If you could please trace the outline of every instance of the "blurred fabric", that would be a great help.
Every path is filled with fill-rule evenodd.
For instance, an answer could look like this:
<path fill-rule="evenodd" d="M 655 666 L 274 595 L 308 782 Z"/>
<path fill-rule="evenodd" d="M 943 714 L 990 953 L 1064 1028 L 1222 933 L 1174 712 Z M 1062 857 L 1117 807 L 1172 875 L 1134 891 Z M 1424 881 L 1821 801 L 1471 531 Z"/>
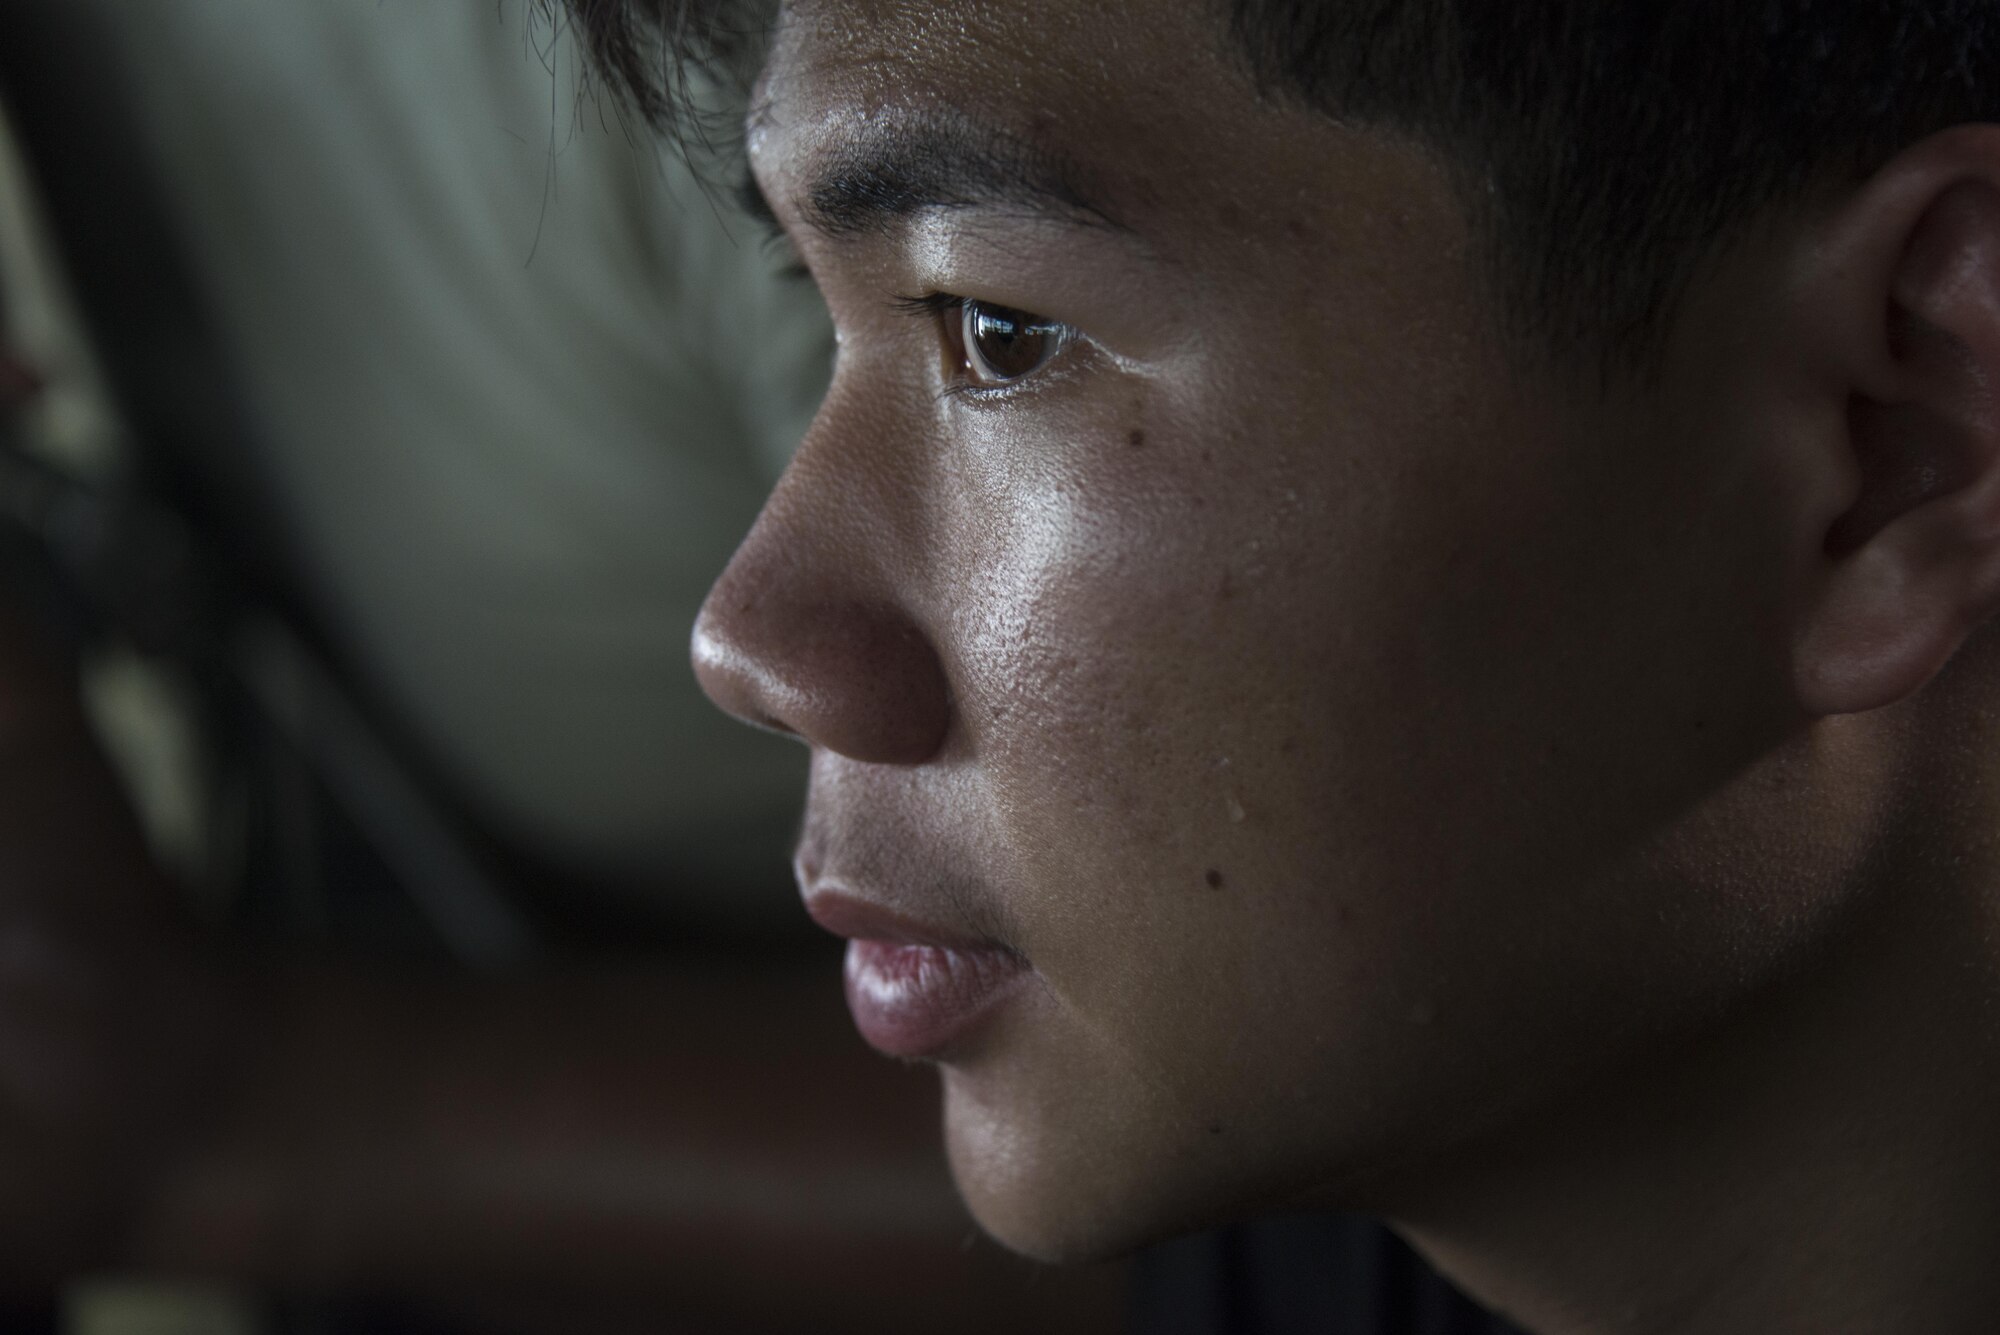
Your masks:
<path fill-rule="evenodd" d="M 168 205 L 231 361 L 260 455 L 249 463 L 306 586 L 302 593 L 363 683 L 480 822 L 582 880 L 635 896 L 674 896 L 676 911 L 727 924 L 797 920 L 785 864 L 804 769 L 801 749 L 745 731 L 700 698 L 685 661 L 697 606 L 807 423 L 831 362 L 831 333 L 809 284 L 775 279 L 780 262 L 750 224 L 726 218 L 676 158 L 591 96 L 574 42 L 524 0 L 258 2 L 254 0 L 78 0 L 113 38 L 108 73 L 127 89 Z"/>

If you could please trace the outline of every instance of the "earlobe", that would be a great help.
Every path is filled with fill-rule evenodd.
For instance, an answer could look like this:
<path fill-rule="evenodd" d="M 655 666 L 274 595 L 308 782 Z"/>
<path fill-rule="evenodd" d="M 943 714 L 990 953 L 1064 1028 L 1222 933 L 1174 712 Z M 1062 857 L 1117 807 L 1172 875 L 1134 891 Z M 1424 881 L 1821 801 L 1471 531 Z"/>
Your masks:
<path fill-rule="evenodd" d="M 1848 477 L 1844 506 L 1825 528 L 1797 637 L 1794 673 L 1799 703 L 1813 717 L 1886 707 L 1913 694 L 1941 670 L 1973 630 L 2000 609 L 2000 255 L 2000 127 L 1976 127 L 1939 136 L 1904 153 L 1854 198 L 1841 221 L 1853 258 L 1831 269 L 1831 282 L 1848 287 L 1835 300 L 1855 323 L 1854 337 L 1840 341 L 1848 357 L 1838 465 Z"/>

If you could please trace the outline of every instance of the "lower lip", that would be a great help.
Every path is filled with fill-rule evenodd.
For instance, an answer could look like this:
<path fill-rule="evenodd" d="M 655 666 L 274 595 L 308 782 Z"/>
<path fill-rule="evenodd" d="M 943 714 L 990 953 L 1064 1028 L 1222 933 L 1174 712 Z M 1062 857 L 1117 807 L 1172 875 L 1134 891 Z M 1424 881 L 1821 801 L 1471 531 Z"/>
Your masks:
<path fill-rule="evenodd" d="M 1027 966 L 1020 957 L 1000 950 L 950 948 L 928 945 L 857 939 L 849 942 L 845 964 L 845 995 L 857 1026 L 867 1043 L 887 1055 L 910 1058 L 936 1056 L 961 1040 L 1026 976 Z"/>

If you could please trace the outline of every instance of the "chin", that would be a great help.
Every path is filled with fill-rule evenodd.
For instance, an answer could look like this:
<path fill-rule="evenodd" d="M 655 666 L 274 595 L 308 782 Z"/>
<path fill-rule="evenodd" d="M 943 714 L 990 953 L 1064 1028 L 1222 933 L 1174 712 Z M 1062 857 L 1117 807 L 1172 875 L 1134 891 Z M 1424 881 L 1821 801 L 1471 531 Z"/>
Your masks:
<path fill-rule="evenodd" d="M 1248 1198 L 1242 1172 L 1205 1137 L 1181 1143 L 1144 1118 L 1076 1117 L 1077 1108 L 1046 1109 L 978 1101 L 977 1084 L 946 1068 L 946 1147 L 960 1195 L 980 1227 L 1001 1245 L 1022 1256 L 1047 1264 L 1085 1264 L 1114 1258 L 1154 1242 L 1246 1216 L 1283 1202 Z"/>
<path fill-rule="evenodd" d="M 944 1071 L 946 1149 L 958 1190 L 978 1225 L 1003 1247 L 1034 1260 L 1054 1264 L 1085 1264 L 1127 1252 L 1167 1230 L 1147 1226 L 1143 1211 L 1118 1184 L 1120 1165 L 1081 1142 L 1074 1120 L 1048 1118 L 1049 1109 L 1023 1110 L 1010 1099 L 986 1101 L 982 1082 L 947 1067 Z"/>
<path fill-rule="evenodd" d="M 1040 1184 L 1033 1188 L 1020 1181 L 998 1184 L 957 1173 L 961 1193 L 976 1222 L 996 1243 L 1025 1258 L 1049 1265 L 1084 1265 L 1122 1256 L 1150 1243 L 1219 1221 L 1184 1219 L 1166 1222 L 1146 1211 L 1099 1199 L 1083 1200 Z"/>

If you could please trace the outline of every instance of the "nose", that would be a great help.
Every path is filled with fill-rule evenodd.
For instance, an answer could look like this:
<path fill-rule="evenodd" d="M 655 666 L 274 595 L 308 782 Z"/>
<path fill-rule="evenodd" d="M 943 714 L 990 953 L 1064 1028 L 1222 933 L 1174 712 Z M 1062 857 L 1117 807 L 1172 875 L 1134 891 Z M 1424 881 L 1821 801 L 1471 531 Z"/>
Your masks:
<path fill-rule="evenodd" d="M 917 765 L 936 756 L 950 727 L 950 693 L 941 660 L 929 639 L 895 594 L 894 576 L 874 573 L 892 564 L 887 553 L 868 550 L 868 539 L 856 540 L 851 510 L 843 523 L 821 520 L 809 478 L 800 477 L 802 458 L 782 483 L 752 531 L 710 593 L 695 625 L 690 652 L 703 691 L 721 708 L 755 725 L 795 734 L 811 744 L 866 763 Z"/>

